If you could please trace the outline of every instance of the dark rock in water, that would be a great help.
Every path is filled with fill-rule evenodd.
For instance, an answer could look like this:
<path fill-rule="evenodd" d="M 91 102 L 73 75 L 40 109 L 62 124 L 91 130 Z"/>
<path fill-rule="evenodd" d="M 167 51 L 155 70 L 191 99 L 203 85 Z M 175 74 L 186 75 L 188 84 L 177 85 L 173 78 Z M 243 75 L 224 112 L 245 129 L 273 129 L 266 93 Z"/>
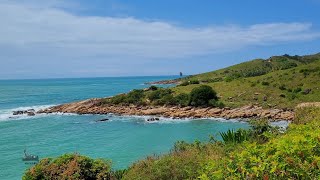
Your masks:
<path fill-rule="evenodd" d="M 158 121 L 161 119 L 157 118 L 150 118 L 146 120 L 149 122 L 156 121 Z"/>
<path fill-rule="evenodd" d="M 109 120 L 107 117 L 106 119 L 96 120 L 96 122 L 104 122 Z"/>
<path fill-rule="evenodd" d="M 19 111 L 13 111 L 13 115 L 20 115 L 24 114 L 24 111 L 17 110 Z"/>
<path fill-rule="evenodd" d="M 20 115 L 27 114 L 29 116 L 35 116 L 35 114 L 36 114 L 34 109 L 30 109 L 28 110 L 23 110 L 13 111 L 13 115 Z"/>
<path fill-rule="evenodd" d="M 27 115 L 30 116 L 35 116 L 35 113 L 33 112 L 27 112 Z"/>

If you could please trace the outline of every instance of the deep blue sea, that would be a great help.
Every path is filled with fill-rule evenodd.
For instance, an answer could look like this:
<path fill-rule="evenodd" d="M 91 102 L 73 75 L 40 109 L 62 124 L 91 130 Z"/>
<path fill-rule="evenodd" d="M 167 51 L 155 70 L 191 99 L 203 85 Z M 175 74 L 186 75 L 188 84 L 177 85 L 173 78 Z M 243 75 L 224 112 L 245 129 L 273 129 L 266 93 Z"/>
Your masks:
<path fill-rule="evenodd" d="M 14 117 L 11 111 L 18 110 L 24 110 L 33 108 L 37 110 L 54 105 L 96 97 L 105 97 L 126 92 L 133 89 L 146 87 L 145 82 L 176 78 L 173 76 L 168 77 L 127 77 L 60 79 L 30 80 L 0 80 L 0 180 L 11 180 L 20 179 L 27 168 L 31 166 L 26 164 L 22 161 L 23 151 L 26 148 L 29 153 L 37 155 L 41 158 L 48 157 L 55 157 L 62 154 L 75 152 L 95 158 L 104 158 L 112 160 L 114 169 L 126 167 L 135 161 L 153 154 L 159 154 L 168 152 L 175 142 L 179 140 L 184 140 L 190 142 L 197 140 L 208 140 L 210 135 L 216 135 L 220 132 L 228 129 L 247 128 L 247 124 L 234 121 L 219 119 L 174 120 L 162 118 L 159 122 L 150 123 L 146 121 L 146 117 L 94 115 L 53 114 L 49 115 L 37 115 L 33 117 L 23 116 Z M 111 121 L 103 122 L 94 122 L 97 120 L 105 118 L 107 116 Z"/>

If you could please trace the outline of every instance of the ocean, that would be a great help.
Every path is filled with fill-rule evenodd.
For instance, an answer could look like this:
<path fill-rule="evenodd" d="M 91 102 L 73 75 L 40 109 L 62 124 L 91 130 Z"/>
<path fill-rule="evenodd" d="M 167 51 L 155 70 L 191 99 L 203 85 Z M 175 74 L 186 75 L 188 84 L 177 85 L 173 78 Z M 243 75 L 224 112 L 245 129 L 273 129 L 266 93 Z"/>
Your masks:
<path fill-rule="evenodd" d="M 196 119 L 174 120 L 167 118 L 162 118 L 156 122 L 146 122 L 147 117 L 129 116 L 97 115 L 53 114 L 48 115 L 44 114 L 38 115 L 31 117 L 25 115 L 13 116 L 11 111 L 18 110 L 34 109 L 37 110 L 55 105 L 96 97 L 106 97 L 121 93 L 127 92 L 133 89 L 140 89 L 150 86 L 143 83 L 175 78 L 177 76 L 164 76 L 160 77 L 121 77 L 99 78 L 57 79 L 29 80 L 0 80 L 0 180 L 10 180 L 21 179 L 24 171 L 33 165 L 25 164 L 22 160 L 24 148 L 29 153 L 39 156 L 39 158 L 52 157 L 56 157 L 65 153 L 72 153 L 76 152 L 94 158 L 103 158 L 111 160 L 114 169 L 126 168 L 132 163 L 149 155 L 158 154 L 169 152 L 176 141 L 181 140 L 192 142 L 196 140 L 208 141 L 210 135 L 214 135 L 218 137 L 219 132 L 225 131 L 229 129 L 248 128 L 248 124 L 234 120 L 212 119 Z M 96 120 L 107 118 L 111 120 L 104 122 L 96 122 Z"/>

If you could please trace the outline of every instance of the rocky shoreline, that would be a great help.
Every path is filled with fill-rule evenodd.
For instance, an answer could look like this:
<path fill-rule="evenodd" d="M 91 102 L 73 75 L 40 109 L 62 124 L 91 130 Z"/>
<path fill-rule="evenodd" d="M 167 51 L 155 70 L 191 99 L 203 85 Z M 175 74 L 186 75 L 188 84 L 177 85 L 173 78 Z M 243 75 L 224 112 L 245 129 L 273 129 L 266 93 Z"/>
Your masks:
<path fill-rule="evenodd" d="M 114 105 L 106 105 L 101 103 L 101 99 L 96 98 L 72 103 L 55 106 L 50 108 L 38 111 L 37 113 L 65 113 L 88 114 L 108 114 L 112 113 L 118 115 L 127 115 L 150 116 L 154 116 L 169 117 L 174 119 L 189 118 L 214 118 L 237 119 L 262 118 L 266 118 L 274 121 L 285 120 L 292 121 L 294 118 L 294 112 L 290 110 L 276 109 L 263 109 L 262 107 L 254 106 L 243 106 L 245 107 L 230 109 L 232 108 L 205 108 L 187 107 L 183 107 L 149 106 L 136 106 L 132 105 L 128 106 Z"/>

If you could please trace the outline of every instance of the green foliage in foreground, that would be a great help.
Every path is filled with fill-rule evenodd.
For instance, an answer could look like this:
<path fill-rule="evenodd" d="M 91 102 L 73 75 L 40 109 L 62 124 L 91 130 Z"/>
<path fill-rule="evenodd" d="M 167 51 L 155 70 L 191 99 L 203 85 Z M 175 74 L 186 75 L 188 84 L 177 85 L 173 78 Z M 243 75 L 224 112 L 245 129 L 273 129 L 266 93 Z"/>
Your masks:
<path fill-rule="evenodd" d="M 22 179 L 110 179 L 161 180 L 200 179 L 204 180 L 213 179 L 320 179 L 320 107 L 297 108 L 297 119 L 291 124 L 285 133 L 280 133 L 272 128 L 263 121 L 257 121 L 253 123 L 251 130 L 232 131 L 228 132 L 235 143 L 229 143 L 228 137 L 223 138 L 224 143 L 213 138 L 208 142 L 204 143 L 199 141 L 192 143 L 187 143 L 181 140 L 175 144 L 170 153 L 159 156 L 156 155 L 148 157 L 133 164 L 126 170 L 112 171 L 110 166 L 110 162 L 101 160 L 95 160 L 74 154 L 64 155 L 55 159 L 45 159 L 27 171 Z M 249 132 L 250 136 L 245 135 Z"/>
<path fill-rule="evenodd" d="M 240 129 L 236 131 L 232 130 L 228 130 L 227 132 L 220 132 L 220 134 L 222 138 L 225 143 L 231 143 L 235 144 L 237 143 L 241 143 L 245 141 L 249 140 L 250 136 L 250 135 L 249 131 L 242 129 Z"/>
<path fill-rule="evenodd" d="M 25 180 L 36 180 L 43 179 L 47 180 L 58 179 L 64 179 L 75 180 L 84 179 L 88 180 L 92 179 L 105 180 L 116 180 L 121 179 L 125 171 L 121 170 L 115 171 L 111 171 L 111 162 L 101 159 L 92 159 L 88 157 L 77 154 L 66 154 L 61 156 L 54 159 L 50 158 L 42 159 L 38 164 L 31 168 L 27 170 L 25 174 L 22 179 Z"/>
<path fill-rule="evenodd" d="M 308 109 L 310 108 L 297 110 L 301 112 L 300 116 L 310 120 L 304 122 L 304 124 L 299 124 L 300 120 L 295 124 L 291 124 L 287 132 L 282 134 L 271 129 L 262 124 L 259 125 L 255 124 L 252 130 L 255 135 L 238 143 L 222 143 L 218 141 L 214 141 L 207 143 L 196 142 L 190 144 L 183 142 L 177 142 L 171 153 L 161 156 L 153 156 L 133 164 L 125 175 L 123 179 L 143 179 L 147 180 L 166 179 L 201 179 L 205 180 L 210 179 L 320 179 L 320 117 L 319 108 Z M 259 135 L 263 135 L 265 141 L 260 141 Z M 311 117 L 308 117 L 309 114 L 303 114 L 303 112 L 312 113 Z"/>

